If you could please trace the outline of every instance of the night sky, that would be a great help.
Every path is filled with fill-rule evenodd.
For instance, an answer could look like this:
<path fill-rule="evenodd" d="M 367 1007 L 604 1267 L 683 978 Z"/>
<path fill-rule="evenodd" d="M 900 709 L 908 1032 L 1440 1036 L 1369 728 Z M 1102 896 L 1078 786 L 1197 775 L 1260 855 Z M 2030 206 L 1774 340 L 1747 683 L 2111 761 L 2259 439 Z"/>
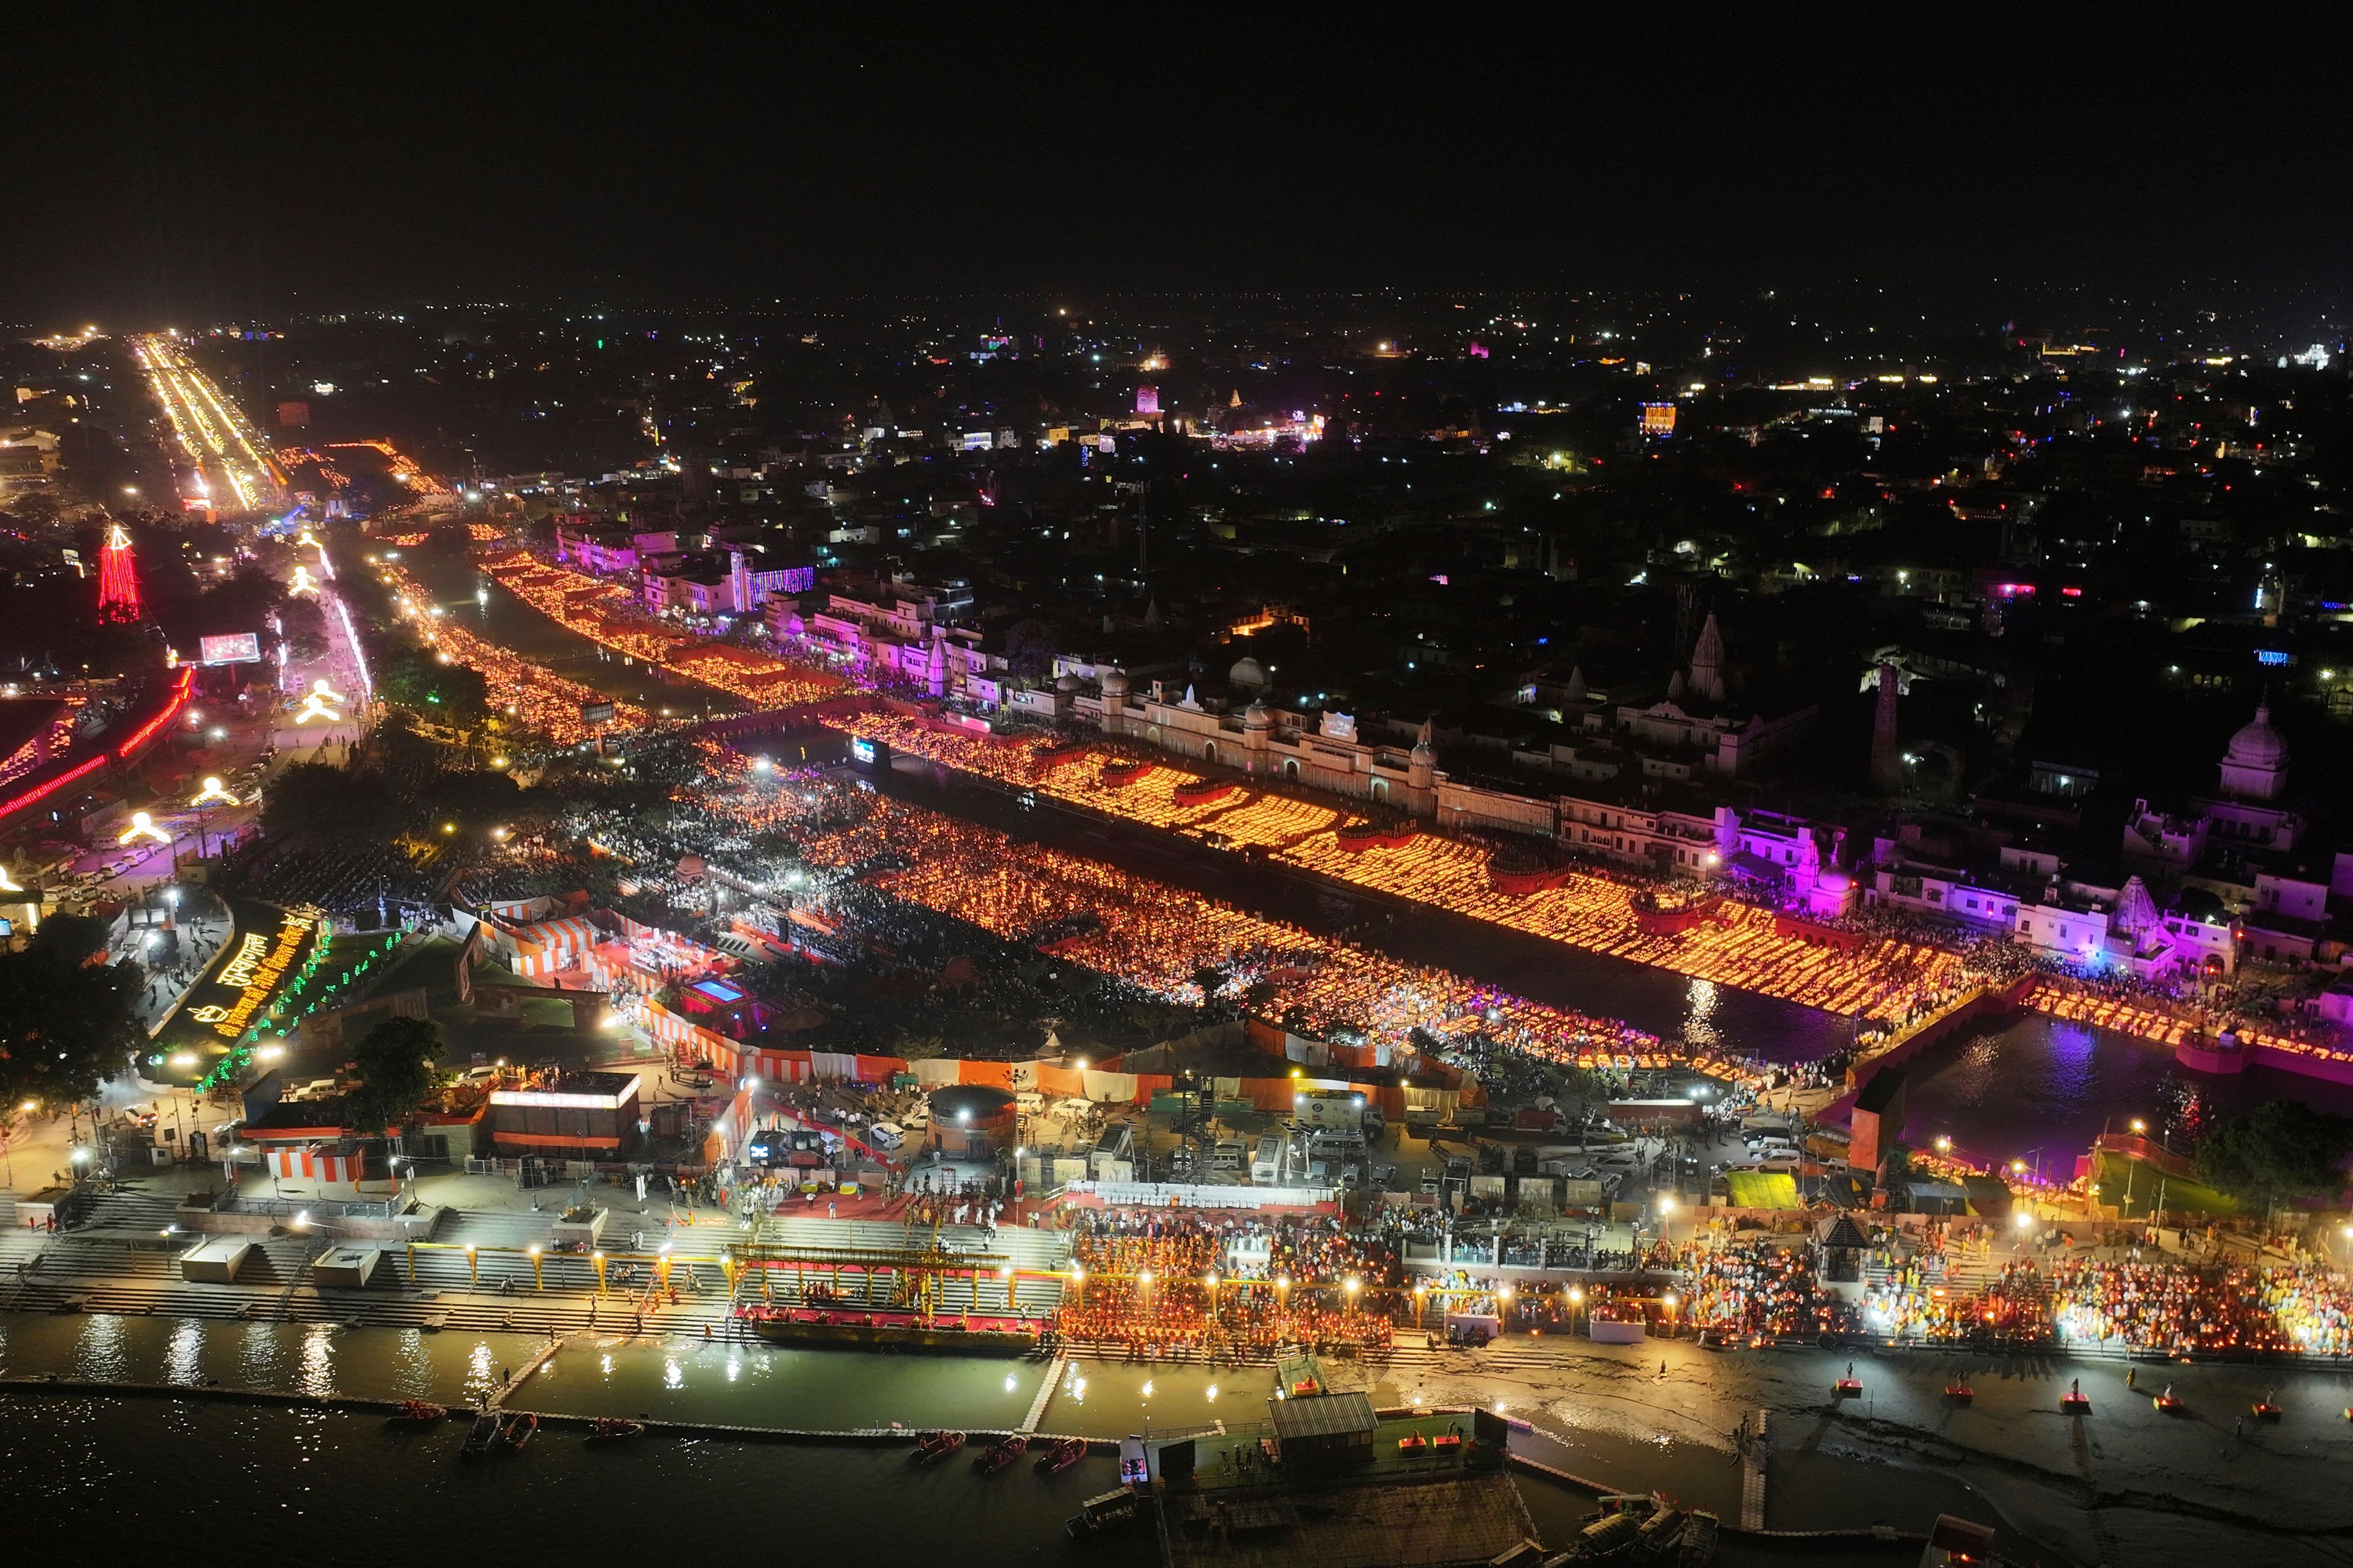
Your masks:
<path fill-rule="evenodd" d="M 2152 42 L 2158 13 L 2106 13 L 2117 25 L 2052 29 L 2048 7 L 1927 31 L 1882 7 L 1832 22 L 1715 21 L 1706 7 L 1650 5 L 1523 26 L 1506 13 L 1428 7 L 1394 27 L 1352 7 L 1278 22 L 1276 7 L 1173 10 L 1166 32 L 1131 32 L 1106 10 L 859 8 L 856 27 L 812 26 L 799 6 L 723 25 L 693 8 L 634 7 L 630 27 L 601 26 L 595 9 L 318 8 L 232 24 L 236 11 L 75 9 L 73 19 L 16 16 L 6 65 L 9 241 L 0 247 L 0 321 L 26 326 L 192 324 L 258 314 L 470 300 L 737 302 L 858 293 L 1377 288 L 1895 288 L 1974 299 L 2018 281 L 2126 290 L 2199 278 L 2336 291 L 2353 236 L 2347 128 L 2327 54 L 2240 56 L 2224 24 Z"/>

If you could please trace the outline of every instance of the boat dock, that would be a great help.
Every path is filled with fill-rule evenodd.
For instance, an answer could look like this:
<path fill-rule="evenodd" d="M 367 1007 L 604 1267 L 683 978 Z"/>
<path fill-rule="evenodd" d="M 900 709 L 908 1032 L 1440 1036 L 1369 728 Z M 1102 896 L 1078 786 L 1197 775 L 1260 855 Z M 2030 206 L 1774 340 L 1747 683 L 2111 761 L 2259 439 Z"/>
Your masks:
<path fill-rule="evenodd" d="M 1740 1529 L 1746 1532 L 1761 1532 L 1765 1527 L 1767 1465 L 1770 1454 L 1769 1413 L 1762 1409 L 1751 1411 L 1742 1423 L 1740 1444 L 1742 1475 L 1740 1517 Z"/>

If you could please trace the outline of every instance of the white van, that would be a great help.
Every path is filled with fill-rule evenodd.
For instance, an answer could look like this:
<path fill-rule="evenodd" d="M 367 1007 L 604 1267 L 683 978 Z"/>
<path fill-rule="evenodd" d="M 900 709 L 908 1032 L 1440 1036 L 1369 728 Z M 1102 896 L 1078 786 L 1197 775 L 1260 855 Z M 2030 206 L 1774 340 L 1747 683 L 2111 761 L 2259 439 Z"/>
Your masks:
<path fill-rule="evenodd" d="M 1260 1184 L 1277 1184 L 1282 1180 L 1287 1140 L 1279 1134 L 1269 1134 L 1260 1138 L 1250 1161 L 1250 1173 L 1251 1182 Z"/>
<path fill-rule="evenodd" d="M 905 1132 L 894 1123 L 877 1122 L 866 1132 L 863 1141 L 882 1152 L 893 1152 L 904 1146 Z"/>
<path fill-rule="evenodd" d="M 1244 1166 L 1245 1146 L 1238 1141 L 1222 1141 L 1216 1144 L 1211 1160 L 1211 1170 L 1220 1173 L 1240 1173 Z"/>

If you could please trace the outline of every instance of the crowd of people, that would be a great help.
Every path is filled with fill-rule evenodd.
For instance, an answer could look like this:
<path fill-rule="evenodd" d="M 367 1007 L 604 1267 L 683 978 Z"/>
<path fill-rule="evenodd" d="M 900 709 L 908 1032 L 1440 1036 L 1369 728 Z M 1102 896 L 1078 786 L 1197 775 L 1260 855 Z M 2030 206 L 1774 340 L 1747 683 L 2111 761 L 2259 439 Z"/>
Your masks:
<path fill-rule="evenodd" d="M 1770 912 L 1737 903 L 1723 906 L 1718 918 L 1671 936 L 1648 934 L 1633 921 L 1633 887 L 1617 879 L 1573 873 L 1557 887 L 1525 895 L 1504 894 L 1493 885 L 1491 849 L 1471 839 L 1424 832 L 1399 845 L 1358 848 L 1340 841 L 1341 816 L 1285 799 L 1262 833 L 1258 815 L 1271 796 L 1248 787 L 1211 799 L 1189 799 L 1181 792 L 1194 776 L 1163 763 L 1106 773 L 1104 760 L 1130 761 L 1104 745 L 1071 746 L 988 737 L 880 710 L 825 716 L 824 721 L 848 731 L 887 741 L 894 749 L 1156 827 L 1224 832 L 1229 817 L 1280 861 L 1515 929 L 1838 1012 L 1896 1019 L 1957 990 L 1963 980 L 1957 958 L 1938 949 L 1892 937 L 1852 951 L 1817 946 L 1778 933 Z"/>
<path fill-rule="evenodd" d="M 1200 1353 L 1212 1357 L 1250 1350 L 1342 1345 L 1377 1350 L 1391 1343 L 1400 1277 L 1395 1254 L 1375 1240 L 1352 1236 L 1335 1218 L 1271 1218 L 1254 1211 L 1215 1212 L 1115 1209 L 1082 1212 L 1072 1228 L 1073 1280 L 1057 1313 L 1056 1329 L 1066 1338 L 1122 1346 L 1133 1354 Z"/>
<path fill-rule="evenodd" d="M 1661 1052 L 1656 1039 L 1621 1024 L 1511 996 L 1442 970 L 1414 965 L 1098 862 L 1012 840 L 1003 834 L 883 796 L 858 795 L 860 815 L 849 822 L 813 806 L 799 826 L 801 856 L 813 865 L 854 872 L 895 899 L 934 910 L 1016 942 L 1049 935 L 1052 952 L 1181 1005 L 1250 994 L 1265 1013 L 1295 1016 L 1306 1033 L 1357 1033 L 1387 1055 L 1480 1037 L 1567 1061 L 1629 1062 Z"/>
<path fill-rule="evenodd" d="M 1684 1320 L 1694 1329 L 1717 1331 L 1731 1338 L 1811 1337 L 1852 1330 L 1859 1322 L 1853 1307 L 1820 1284 L 1814 1248 L 1808 1247 L 1754 1245 L 1707 1248 L 1696 1254 L 1687 1271 L 1689 1299 Z"/>

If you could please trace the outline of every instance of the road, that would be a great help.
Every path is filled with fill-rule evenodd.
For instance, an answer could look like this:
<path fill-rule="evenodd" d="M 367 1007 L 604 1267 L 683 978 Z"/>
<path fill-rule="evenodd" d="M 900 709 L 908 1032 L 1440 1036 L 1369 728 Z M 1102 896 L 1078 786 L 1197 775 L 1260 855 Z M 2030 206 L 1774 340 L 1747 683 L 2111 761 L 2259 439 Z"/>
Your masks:
<path fill-rule="evenodd" d="M 132 352 L 174 432 L 180 449 L 195 470 L 193 481 L 183 479 L 181 501 L 189 509 L 220 512 L 249 512 L 281 510 L 290 502 L 282 474 L 244 414 L 206 376 L 174 338 L 149 333 L 132 340 Z"/>

